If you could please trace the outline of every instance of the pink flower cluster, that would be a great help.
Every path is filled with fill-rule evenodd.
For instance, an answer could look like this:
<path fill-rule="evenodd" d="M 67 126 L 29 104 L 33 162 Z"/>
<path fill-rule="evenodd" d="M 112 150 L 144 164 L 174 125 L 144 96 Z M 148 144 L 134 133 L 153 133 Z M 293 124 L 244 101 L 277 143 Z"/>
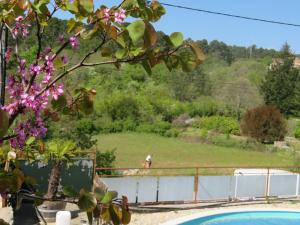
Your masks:
<path fill-rule="evenodd" d="M 47 132 L 47 127 L 46 129 L 45 124 L 41 117 L 36 117 L 36 119 L 28 120 L 26 122 L 22 122 L 17 125 L 14 131 L 18 134 L 18 136 L 12 139 L 10 139 L 10 143 L 11 147 L 15 149 L 20 148 L 18 149 L 23 149 L 26 144 L 26 140 L 30 137 L 37 137 L 37 138 L 45 136 Z"/>
<path fill-rule="evenodd" d="M 22 16 L 18 16 L 15 20 L 16 22 L 15 26 L 12 30 L 13 35 L 16 37 L 19 33 L 22 34 L 23 37 L 27 37 L 29 33 L 28 28 L 29 27 L 31 26 L 28 24 L 22 23 L 24 22 L 24 18 Z"/>
<path fill-rule="evenodd" d="M 114 22 L 118 23 L 122 23 L 125 20 L 126 16 L 126 11 L 123 9 L 121 9 L 117 11 L 114 14 Z M 109 19 L 110 21 L 112 16 L 111 14 L 111 10 L 109 8 L 105 8 L 103 11 L 104 16 L 104 20 L 107 22 L 109 22 Z"/>
<path fill-rule="evenodd" d="M 73 49 L 77 49 L 79 45 L 79 41 L 78 41 L 77 37 L 73 37 L 75 36 L 69 38 L 70 45 L 71 45 Z"/>
<path fill-rule="evenodd" d="M 18 148 L 22 149 L 24 146 L 28 137 L 32 136 L 37 137 L 42 137 L 46 134 L 47 130 L 41 117 L 43 110 L 45 110 L 51 97 L 56 100 L 64 93 L 64 88 L 62 84 L 58 85 L 53 85 L 46 91 L 39 95 L 45 86 L 50 84 L 54 71 L 53 58 L 51 54 L 51 49 L 46 49 L 44 55 L 40 60 L 43 61 L 43 65 L 37 64 L 32 64 L 27 67 L 25 59 L 20 59 L 18 67 L 18 76 L 14 75 L 9 75 L 7 82 L 7 89 L 12 101 L 11 103 L 1 108 L 12 115 L 21 109 L 24 114 L 29 114 L 31 118 L 35 118 L 19 124 L 16 127 L 14 131 L 17 135 L 16 137 L 10 140 L 10 143 L 13 148 Z M 27 86 L 29 83 L 32 76 L 39 76 L 44 73 L 44 75 L 41 83 L 34 82 L 27 91 Z"/>
<path fill-rule="evenodd" d="M 6 63 L 8 63 L 11 57 L 12 51 L 13 49 L 9 47 L 9 49 L 8 47 L 5 53 L 5 59 Z"/>

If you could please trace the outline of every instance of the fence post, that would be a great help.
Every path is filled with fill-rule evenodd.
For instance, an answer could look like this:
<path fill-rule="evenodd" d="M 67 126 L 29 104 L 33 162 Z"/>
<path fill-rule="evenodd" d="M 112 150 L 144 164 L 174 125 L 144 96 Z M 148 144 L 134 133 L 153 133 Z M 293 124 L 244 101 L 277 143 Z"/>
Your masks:
<path fill-rule="evenodd" d="M 297 174 L 297 178 L 296 187 L 296 196 L 298 199 L 299 193 L 299 174 Z"/>
<path fill-rule="evenodd" d="M 199 173 L 199 169 L 197 166 L 196 171 L 194 178 L 194 203 L 197 203 L 198 187 L 199 181 L 199 175 L 198 177 Z"/>
<path fill-rule="evenodd" d="M 270 168 L 267 168 L 267 172 L 266 183 L 265 198 L 267 199 L 269 197 L 269 193 L 270 179 Z"/>

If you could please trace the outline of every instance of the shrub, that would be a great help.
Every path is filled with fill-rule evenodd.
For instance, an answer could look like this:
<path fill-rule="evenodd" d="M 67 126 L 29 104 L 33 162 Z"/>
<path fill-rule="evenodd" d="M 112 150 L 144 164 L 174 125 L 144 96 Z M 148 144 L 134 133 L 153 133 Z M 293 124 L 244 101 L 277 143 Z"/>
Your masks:
<path fill-rule="evenodd" d="M 150 133 L 154 133 L 158 134 L 162 136 L 169 136 L 170 134 L 171 133 L 167 134 L 167 133 L 171 128 L 171 124 L 169 122 L 161 121 L 157 121 L 151 124 L 141 124 L 137 127 L 137 131 L 140 132 Z"/>
<path fill-rule="evenodd" d="M 139 120 L 140 115 L 139 110 L 139 105 L 137 99 L 133 96 L 121 94 L 114 94 L 114 95 L 104 101 L 104 104 L 102 105 L 104 113 L 105 113 L 110 116 L 113 121 L 118 120 L 127 120 L 125 119 Z"/>
<path fill-rule="evenodd" d="M 96 154 L 96 164 L 97 168 L 112 168 L 114 167 L 114 163 L 116 159 L 115 152 L 115 148 L 114 150 L 102 152 L 98 151 Z M 110 170 L 106 170 L 102 171 L 99 171 L 98 174 L 102 174 L 111 175 L 112 173 L 112 171 Z"/>
<path fill-rule="evenodd" d="M 300 139 L 300 122 L 299 122 L 296 127 L 294 131 L 294 135 L 296 139 L 297 138 Z"/>
<path fill-rule="evenodd" d="M 239 125 L 237 121 L 234 118 L 221 116 L 212 116 L 210 117 L 203 117 L 199 120 L 194 123 L 193 126 L 198 128 L 208 130 L 213 130 L 221 133 L 228 134 L 240 135 Z"/>
<path fill-rule="evenodd" d="M 209 142 L 213 143 L 213 144 L 218 146 L 235 148 L 247 150 L 264 151 L 266 151 L 267 150 L 264 145 L 252 139 L 245 139 L 247 140 L 229 137 L 226 135 L 218 135 L 216 136 L 210 136 L 209 138 Z"/>
<path fill-rule="evenodd" d="M 95 132 L 96 130 L 97 132 L 97 130 L 92 119 L 90 118 L 84 118 L 80 120 L 75 124 L 77 125 L 75 125 L 78 132 L 87 134 L 91 134 Z"/>
<path fill-rule="evenodd" d="M 189 105 L 189 109 L 188 109 L 190 116 L 194 117 L 197 116 L 201 116 L 199 117 L 205 116 L 224 115 L 226 112 L 226 106 L 221 102 L 211 97 L 202 97 L 198 99 L 190 104 Z"/>
<path fill-rule="evenodd" d="M 273 106 L 261 106 L 247 111 L 244 116 L 242 120 L 241 125 L 242 133 L 247 136 L 254 138 L 258 141 L 264 143 L 271 143 L 275 141 L 279 141 L 283 140 L 287 132 L 286 123 L 285 119 L 277 108 Z"/>

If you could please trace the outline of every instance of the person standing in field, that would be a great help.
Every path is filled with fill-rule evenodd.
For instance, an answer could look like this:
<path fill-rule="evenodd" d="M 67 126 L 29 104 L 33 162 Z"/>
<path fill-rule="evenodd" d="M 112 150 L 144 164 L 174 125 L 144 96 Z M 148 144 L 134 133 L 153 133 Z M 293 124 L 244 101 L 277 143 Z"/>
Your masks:
<path fill-rule="evenodd" d="M 145 161 L 144 168 L 150 168 L 152 163 L 152 157 L 150 154 L 146 157 Z"/>

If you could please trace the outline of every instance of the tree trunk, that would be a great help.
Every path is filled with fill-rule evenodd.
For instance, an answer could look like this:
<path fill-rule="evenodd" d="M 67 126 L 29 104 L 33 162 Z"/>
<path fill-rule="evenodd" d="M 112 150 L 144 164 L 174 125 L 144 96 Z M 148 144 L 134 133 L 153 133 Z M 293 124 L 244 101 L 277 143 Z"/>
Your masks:
<path fill-rule="evenodd" d="M 48 198 L 50 198 L 51 199 L 55 197 L 57 193 L 59 184 L 61 169 L 61 162 L 59 161 L 54 161 L 51 172 L 49 179 L 48 188 L 48 190 L 45 196 L 43 197 Z"/>
<path fill-rule="evenodd" d="M 8 33 L 6 26 L 2 23 L 1 28 L 0 37 L 1 35 L 0 46 L 0 106 L 4 106 L 5 102 L 5 94 L 6 76 L 6 68 L 5 53 L 7 49 Z"/>

